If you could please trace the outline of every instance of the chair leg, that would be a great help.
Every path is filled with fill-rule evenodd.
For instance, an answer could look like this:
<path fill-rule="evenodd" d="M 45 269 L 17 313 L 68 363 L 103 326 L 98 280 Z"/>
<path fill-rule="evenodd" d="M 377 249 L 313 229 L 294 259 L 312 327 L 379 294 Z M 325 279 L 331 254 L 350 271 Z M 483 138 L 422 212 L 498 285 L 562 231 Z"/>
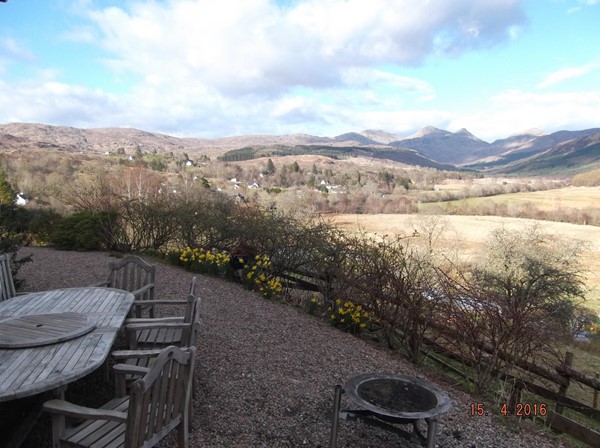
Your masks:
<path fill-rule="evenodd" d="M 58 415 L 54 414 L 51 416 L 52 432 L 52 448 L 61 448 L 60 440 L 65 430 L 65 417 L 62 415 Z"/>
<path fill-rule="evenodd" d="M 183 421 L 178 425 L 177 434 L 177 440 L 178 448 L 188 448 L 189 444 L 189 430 L 188 425 L 187 416 L 184 416 Z"/>

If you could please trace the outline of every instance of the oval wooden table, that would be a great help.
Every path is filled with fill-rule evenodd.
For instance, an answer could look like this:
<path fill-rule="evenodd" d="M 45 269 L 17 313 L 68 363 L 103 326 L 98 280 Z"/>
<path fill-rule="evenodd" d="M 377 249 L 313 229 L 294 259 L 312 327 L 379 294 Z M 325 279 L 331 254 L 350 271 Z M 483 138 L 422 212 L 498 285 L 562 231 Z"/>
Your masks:
<path fill-rule="evenodd" d="M 117 334 L 133 304 L 134 296 L 126 291 L 108 288 L 87 287 L 54 290 L 18 296 L 0 303 L 0 402 L 17 399 L 60 388 L 89 374 L 101 366 L 106 359 Z"/>

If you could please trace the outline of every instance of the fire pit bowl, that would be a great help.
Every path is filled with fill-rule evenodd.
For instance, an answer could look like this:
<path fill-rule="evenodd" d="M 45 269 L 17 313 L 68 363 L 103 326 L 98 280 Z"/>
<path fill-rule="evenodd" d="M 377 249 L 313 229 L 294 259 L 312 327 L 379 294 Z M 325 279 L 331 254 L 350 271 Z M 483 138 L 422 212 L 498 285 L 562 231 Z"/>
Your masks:
<path fill-rule="evenodd" d="M 428 382 L 421 379 L 397 374 L 379 373 L 369 373 L 356 376 L 347 381 L 344 386 L 336 385 L 330 444 L 331 448 L 335 447 L 339 420 L 362 418 L 387 429 L 392 430 L 412 441 L 427 447 L 433 447 L 438 416 L 448 411 L 451 405 L 450 399 L 447 394 Z M 349 399 L 362 408 L 358 410 L 340 410 L 341 398 L 342 393 L 346 393 Z M 372 418 L 383 420 L 384 422 L 413 425 L 413 431 L 410 433 L 382 422 L 374 423 Z M 417 425 L 419 420 L 424 420 L 427 424 L 427 437 L 422 434 Z"/>

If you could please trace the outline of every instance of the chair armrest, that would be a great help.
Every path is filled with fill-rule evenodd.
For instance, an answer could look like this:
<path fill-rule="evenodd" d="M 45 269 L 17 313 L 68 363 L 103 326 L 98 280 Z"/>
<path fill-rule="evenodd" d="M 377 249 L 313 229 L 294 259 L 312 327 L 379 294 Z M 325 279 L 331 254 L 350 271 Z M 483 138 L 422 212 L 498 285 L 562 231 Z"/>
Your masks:
<path fill-rule="evenodd" d="M 160 305 L 187 305 L 189 301 L 185 300 L 168 300 L 164 299 L 146 300 L 141 300 L 137 299 L 133 301 L 133 306 L 137 306 Z"/>
<path fill-rule="evenodd" d="M 125 325 L 125 328 L 127 332 L 137 331 L 141 330 L 162 329 L 184 329 L 190 327 L 190 323 L 162 323 L 145 322 L 141 323 L 136 323 Z"/>
<path fill-rule="evenodd" d="M 142 287 L 131 292 L 135 297 L 139 296 L 146 292 L 155 288 L 155 284 L 154 283 L 150 283 Z"/>
<path fill-rule="evenodd" d="M 128 374 L 142 376 L 140 375 L 144 375 L 150 371 L 150 369 L 146 367 L 137 366 L 128 364 L 117 364 L 113 366 L 113 370 L 114 370 L 116 375 L 124 375 Z"/>
<path fill-rule="evenodd" d="M 164 318 L 129 318 L 124 321 L 125 325 L 141 323 L 175 323 L 182 322 L 184 318 L 182 317 L 166 317 Z"/>
<path fill-rule="evenodd" d="M 119 360 L 126 359 L 138 359 L 154 357 L 158 356 L 161 353 L 162 349 L 156 349 L 152 350 L 122 350 L 112 351 L 111 356 L 115 359 Z"/>
<path fill-rule="evenodd" d="M 63 400 L 54 399 L 48 401 L 43 404 L 43 409 L 50 413 L 62 415 L 77 418 L 91 419 L 108 420 L 123 423 L 127 422 L 127 413 L 123 412 L 106 409 L 97 409 L 76 405 Z"/>

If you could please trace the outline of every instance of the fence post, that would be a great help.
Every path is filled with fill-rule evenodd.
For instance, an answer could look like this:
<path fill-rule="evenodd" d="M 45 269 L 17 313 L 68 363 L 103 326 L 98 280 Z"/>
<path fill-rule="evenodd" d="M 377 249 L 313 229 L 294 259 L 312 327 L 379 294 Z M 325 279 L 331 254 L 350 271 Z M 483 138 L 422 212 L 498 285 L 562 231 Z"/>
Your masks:
<path fill-rule="evenodd" d="M 570 377 L 565 376 L 566 384 L 559 386 L 558 398 L 555 410 L 557 414 L 562 414 L 564 406 L 560 403 L 561 397 L 565 397 L 569 386 L 570 381 Z M 566 352 L 564 364 L 569 367 L 572 367 L 574 354 L 571 352 Z"/>
<path fill-rule="evenodd" d="M 594 389 L 593 406 L 594 410 L 598 408 L 598 390 L 596 389 Z M 600 373 L 596 372 L 595 374 L 595 378 L 598 379 L 600 377 Z"/>
<path fill-rule="evenodd" d="M 516 416 L 517 407 L 517 403 L 521 403 L 522 391 L 522 386 L 519 380 L 515 379 L 511 392 L 509 400 L 509 412 Z"/>

